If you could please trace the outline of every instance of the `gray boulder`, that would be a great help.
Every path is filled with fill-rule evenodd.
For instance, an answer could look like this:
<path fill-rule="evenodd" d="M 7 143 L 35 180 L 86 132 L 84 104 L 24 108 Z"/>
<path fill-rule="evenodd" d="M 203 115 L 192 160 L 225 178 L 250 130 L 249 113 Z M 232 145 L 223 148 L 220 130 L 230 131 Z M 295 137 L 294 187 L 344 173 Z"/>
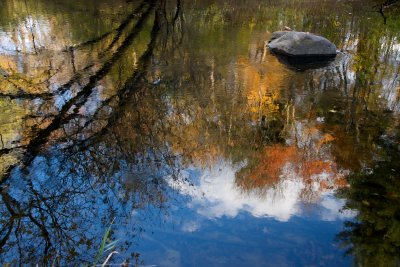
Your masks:
<path fill-rule="evenodd" d="M 274 32 L 273 32 L 270 40 L 269 43 L 274 40 L 277 39 L 290 32 L 294 32 L 292 31 L 276 31 Z"/>
<path fill-rule="evenodd" d="M 290 31 L 278 31 L 273 33 L 270 41 L 267 45 L 272 52 L 283 55 L 287 56 L 296 57 L 332 57 L 336 56 L 336 46 L 331 42 L 325 38 L 320 36 L 304 32 Z"/>

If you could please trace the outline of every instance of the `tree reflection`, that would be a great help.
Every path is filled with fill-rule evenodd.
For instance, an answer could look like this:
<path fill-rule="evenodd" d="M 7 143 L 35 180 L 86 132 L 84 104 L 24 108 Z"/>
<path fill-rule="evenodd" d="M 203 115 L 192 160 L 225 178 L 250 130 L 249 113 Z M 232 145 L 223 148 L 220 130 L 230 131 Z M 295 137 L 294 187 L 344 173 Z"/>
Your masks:
<path fill-rule="evenodd" d="M 153 127 L 151 118 L 143 122 L 140 109 L 133 113 L 139 116 L 130 119 L 132 102 L 138 102 L 139 97 L 150 86 L 147 79 L 149 63 L 153 56 L 155 48 L 162 40 L 160 36 L 162 26 L 170 27 L 163 16 L 163 2 L 145 1 L 134 14 L 141 13 L 141 16 L 132 27 L 126 29 L 127 33 L 117 34 L 109 46 L 114 51 L 109 59 L 95 72 L 87 78 L 87 84 L 82 86 L 77 93 L 63 104 L 59 112 L 40 128 L 24 147 L 25 151 L 22 158 L 22 169 L 10 164 L 1 180 L 2 212 L 1 249 L 5 263 L 16 264 L 40 263 L 44 265 L 59 261 L 58 264 L 78 262 L 92 263 L 101 238 L 101 230 L 115 218 L 119 218 L 119 224 L 132 223 L 124 230 L 131 232 L 131 238 L 144 229 L 134 218 L 130 220 L 132 211 L 141 208 L 154 207 L 162 211 L 167 198 L 166 183 L 160 178 L 175 171 L 174 159 L 162 145 L 153 142 L 158 142 L 153 133 L 145 130 Z M 92 94 L 97 84 L 122 63 L 120 60 L 152 14 L 155 14 L 149 42 L 146 50 L 137 61 L 135 70 L 126 78 L 118 76 L 120 87 L 114 94 L 99 103 L 94 112 L 81 112 L 90 108 Z M 133 240 L 125 238 L 124 243 L 119 245 L 119 250 L 128 250 Z M 1 154 L 7 155 L 16 148 L 3 149 Z M 127 118 L 132 124 L 132 130 L 125 127 Z"/>
<path fill-rule="evenodd" d="M 337 236 L 343 246 L 348 247 L 348 253 L 354 256 L 356 264 L 362 266 L 397 266 L 400 262 L 400 188 L 399 180 L 400 166 L 400 153 L 396 147 L 387 147 L 388 157 L 385 161 L 377 162 L 377 166 L 367 172 L 358 173 L 349 177 L 350 187 L 340 192 L 339 196 L 346 198 L 346 209 L 356 210 L 358 214 L 355 221 L 350 221 L 345 224 L 346 229 Z"/>
<path fill-rule="evenodd" d="M 48 51 L 37 43 L 36 53 L 12 51 L 0 60 L 0 108 L 13 115 L 11 124 L 0 114 L 0 134 L 1 215 L 0 246 L 4 261 L 21 264 L 35 262 L 46 264 L 55 259 L 61 262 L 91 262 L 101 239 L 102 230 L 115 218 L 118 226 L 129 235 L 119 249 L 131 252 L 134 239 L 129 239 L 143 230 L 141 222 L 131 214 L 140 209 L 156 209 L 162 213 L 169 202 L 170 185 L 165 178 L 183 179 L 182 170 L 191 167 L 212 169 L 220 160 L 241 166 L 234 174 L 234 184 L 244 193 L 271 193 L 288 179 L 296 179 L 303 185 L 299 199 L 316 203 L 322 194 L 347 185 L 344 178 L 347 172 L 373 166 L 372 158 L 383 152 L 375 143 L 399 113 L 397 87 L 399 66 L 396 51 L 398 34 L 376 23 L 349 18 L 346 4 L 340 4 L 341 14 L 314 13 L 315 7 L 303 3 L 299 13 L 296 0 L 284 13 L 276 3 L 264 8 L 232 1 L 228 4 L 215 3 L 207 6 L 193 7 L 187 2 L 156 0 L 124 5 L 130 11 L 120 23 L 99 27 L 101 33 L 92 34 L 89 41 L 76 37 L 85 34 L 74 27 L 74 41 L 68 40 L 54 51 Z M 325 34 L 335 39 L 345 52 L 325 68 L 308 70 L 300 73 L 287 68 L 268 52 L 264 43 L 269 37 L 264 28 L 255 24 L 255 11 L 271 32 L 279 26 L 279 18 L 297 25 L 298 30 L 313 30 L 316 21 L 323 21 Z M 32 67 L 19 70 L 20 62 L 32 63 Z M 383 29 L 389 33 L 384 37 L 377 36 Z M 119 238 L 117 230 L 112 237 Z"/>

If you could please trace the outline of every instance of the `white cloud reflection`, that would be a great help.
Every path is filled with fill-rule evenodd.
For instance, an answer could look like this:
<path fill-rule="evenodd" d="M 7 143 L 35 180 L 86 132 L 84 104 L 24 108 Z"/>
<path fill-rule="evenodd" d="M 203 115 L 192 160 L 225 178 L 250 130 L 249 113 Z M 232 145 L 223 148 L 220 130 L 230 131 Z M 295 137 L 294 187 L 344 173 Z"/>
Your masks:
<path fill-rule="evenodd" d="M 342 210 L 342 209 L 345 204 L 345 200 L 343 199 L 338 199 L 334 197 L 330 194 L 324 194 L 321 198 L 321 202 L 320 204 L 322 208 L 322 210 L 320 214 L 321 220 L 326 221 L 330 221 L 341 220 L 354 217 L 357 213 L 355 211 L 347 210 Z"/>
<path fill-rule="evenodd" d="M 240 212 L 245 211 L 255 217 L 271 217 L 283 222 L 288 221 L 293 215 L 302 215 L 301 198 L 301 193 L 305 186 L 301 179 L 296 174 L 292 172 L 290 166 L 287 166 L 283 172 L 279 183 L 275 186 L 267 189 L 260 194 L 259 192 L 244 192 L 235 182 L 235 174 L 242 166 L 238 165 L 234 165 L 228 162 L 223 161 L 208 169 L 203 169 L 193 185 L 188 182 L 177 183 L 176 181 L 170 180 L 170 185 L 178 190 L 185 195 L 190 196 L 190 200 L 187 205 L 201 215 L 209 219 L 215 219 L 225 216 L 235 218 Z M 320 219 L 327 221 L 331 221 L 353 216 L 351 212 L 340 212 L 345 202 L 335 198 L 330 193 L 326 193 L 321 196 L 319 205 L 321 206 Z M 189 172 L 182 173 L 187 179 L 193 181 L 193 177 L 189 177 Z"/>
<path fill-rule="evenodd" d="M 199 222 L 193 221 L 189 220 L 191 221 L 185 221 L 182 226 L 182 228 L 181 228 L 183 232 L 190 232 L 188 233 L 196 232 L 200 227 L 200 226 Z"/>

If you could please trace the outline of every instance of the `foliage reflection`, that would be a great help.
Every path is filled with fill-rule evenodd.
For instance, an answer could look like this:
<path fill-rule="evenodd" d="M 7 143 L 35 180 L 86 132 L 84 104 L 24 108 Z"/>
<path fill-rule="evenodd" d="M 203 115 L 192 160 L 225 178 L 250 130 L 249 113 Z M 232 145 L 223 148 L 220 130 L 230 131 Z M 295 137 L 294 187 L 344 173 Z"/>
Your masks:
<path fill-rule="evenodd" d="M 0 170 L 1 196 L 0 251 L 8 263 L 92 262 L 103 231 L 115 217 L 117 228 L 112 238 L 119 239 L 118 233 L 124 232 L 126 236 L 119 250 L 134 253 L 134 237 L 146 228 L 147 221 L 134 217 L 138 209 L 166 213 L 174 185 L 184 189 L 193 182 L 184 173 L 189 167 L 211 172 L 222 166 L 225 173 L 233 173 L 234 193 L 255 196 L 256 201 L 318 203 L 323 195 L 348 186 L 345 177 L 351 172 L 362 172 L 374 168 L 373 174 L 349 179 L 351 188 L 343 194 L 349 201 L 350 208 L 359 210 L 360 224 L 352 224 L 343 236 L 354 245 L 356 257 L 368 251 L 358 244 L 366 243 L 356 234 L 365 227 L 363 214 L 381 218 L 368 206 L 384 204 L 372 202 L 376 193 L 358 196 L 364 191 L 365 180 L 373 179 L 384 169 L 395 168 L 397 157 L 375 168 L 375 159 L 383 157 L 389 150 L 377 141 L 390 133 L 392 125 L 397 125 L 400 110 L 398 81 L 400 48 L 398 41 L 400 24 L 389 17 L 384 25 L 378 12 L 367 19 L 359 1 L 348 3 L 325 1 L 318 4 L 321 12 L 315 12 L 315 6 L 307 1 L 288 1 L 286 10 L 272 0 L 261 6 L 257 1 L 202 1 L 193 5 L 180 1 L 102 1 L 83 12 L 84 2 L 71 6 L 68 1 L 62 1 L 61 14 L 56 12 L 57 5 L 43 1 L 36 3 L 15 0 L 7 2 L 7 9 L 0 10 L 0 41 L 7 47 L 0 47 Z M 289 68 L 268 52 L 265 46 L 269 33 L 287 24 L 298 30 L 317 32 L 333 40 L 342 51 L 335 60 L 323 68 L 300 70 Z M 396 194 L 386 188 L 395 178 L 390 174 L 388 179 L 380 178 L 377 183 L 391 200 L 396 201 Z M 282 185 L 297 185 L 295 197 L 275 197 Z M 389 217 L 398 218 L 395 204 L 390 204 Z M 385 230 L 393 244 L 398 241 L 393 230 Z M 275 217 L 281 220 L 289 220 L 291 213 Z M 269 211 L 261 210 L 261 216 L 273 216 Z M 24 15 L 14 13 L 19 9 L 28 10 Z M 71 16 L 88 13 L 75 21 Z M 94 14 L 107 18 L 91 20 Z"/>

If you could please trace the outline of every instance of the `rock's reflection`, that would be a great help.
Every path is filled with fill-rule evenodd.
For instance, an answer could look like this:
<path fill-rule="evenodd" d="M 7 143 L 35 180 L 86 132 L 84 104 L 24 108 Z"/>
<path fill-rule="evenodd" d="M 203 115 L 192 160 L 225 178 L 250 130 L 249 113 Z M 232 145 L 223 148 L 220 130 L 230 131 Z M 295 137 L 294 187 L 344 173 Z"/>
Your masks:
<path fill-rule="evenodd" d="M 288 67 L 297 71 L 303 71 L 311 69 L 316 69 L 323 68 L 328 66 L 333 62 L 335 58 L 334 57 L 328 58 L 329 59 L 323 57 L 299 58 L 295 58 L 283 55 L 281 55 L 273 53 L 278 59 L 279 61 L 288 66 Z"/>

